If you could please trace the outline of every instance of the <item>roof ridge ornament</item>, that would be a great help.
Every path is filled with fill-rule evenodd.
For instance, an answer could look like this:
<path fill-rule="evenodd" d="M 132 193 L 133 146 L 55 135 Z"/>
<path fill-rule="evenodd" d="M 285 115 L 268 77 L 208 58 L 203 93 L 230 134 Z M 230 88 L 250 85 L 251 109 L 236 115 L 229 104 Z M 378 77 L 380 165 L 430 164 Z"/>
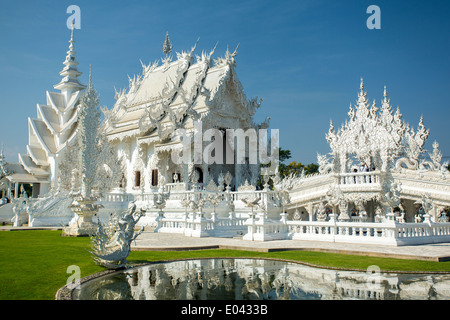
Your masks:
<path fill-rule="evenodd" d="M 235 60 L 234 58 L 236 57 L 238 48 L 239 48 L 240 42 L 235 49 L 233 53 L 230 53 L 228 44 L 227 46 L 227 50 L 226 50 L 224 58 L 219 57 L 218 59 L 214 60 L 216 66 L 220 66 L 219 67 L 227 65 L 235 66 L 236 64 Z"/>
<path fill-rule="evenodd" d="M 165 39 L 162 48 L 163 53 L 167 56 L 166 57 L 171 53 L 173 47 L 170 41 L 169 35 L 167 30 L 166 32 Z"/>
<path fill-rule="evenodd" d="M 390 105 L 390 99 L 388 97 L 387 88 L 385 84 L 384 88 L 383 97 L 382 104 L 385 104 Z"/>
<path fill-rule="evenodd" d="M 192 56 L 192 55 L 196 49 L 197 46 L 200 39 L 200 37 L 198 37 L 194 45 L 191 49 L 190 55 Z"/>
<path fill-rule="evenodd" d="M 1 163 L 4 158 L 5 160 L 4 151 L 4 146 L 3 141 L 1 146 L 0 153 L 0 161 Z"/>

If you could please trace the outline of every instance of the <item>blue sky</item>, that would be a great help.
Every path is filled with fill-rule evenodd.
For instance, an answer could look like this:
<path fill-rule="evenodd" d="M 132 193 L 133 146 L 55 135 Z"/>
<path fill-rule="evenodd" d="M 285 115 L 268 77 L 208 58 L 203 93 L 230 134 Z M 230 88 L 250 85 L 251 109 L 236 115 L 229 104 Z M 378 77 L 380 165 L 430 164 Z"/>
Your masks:
<path fill-rule="evenodd" d="M 0 0 L 0 143 L 4 142 L 7 161 L 17 161 L 17 152 L 25 153 L 28 140 L 27 116 L 36 117 L 36 103 L 45 104 L 45 90 L 54 91 L 53 87 L 61 78 L 59 74 L 67 51 L 70 32 L 66 27 L 67 7 L 74 4 L 81 8 L 81 29 L 75 31 L 76 48 L 82 83 L 87 83 L 89 64 L 92 64 L 94 86 L 100 94 L 102 106 L 112 107 L 114 103 L 114 87 L 121 89 L 128 86 L 128 75 L 141 74 L 140 59 L 147 64 L 163 57 L 161 49 L 165 34 L 168 29 L 174 51 L 189 50 L 199 37 L 198 52 L 211 50 L 218 41 L 214 57 L 223 56 L 229 44 L 231 51 L 240 43 L 237 59 L 237 72 L 248 98 L 258 96 L 264 100 L 255 118 L 259 121 L 271 116 L 271 128 L 279 129 L 281 148 L 292 150 L 292 159 L 306 164 L 316 161 L 316 154 L 330 152 L 325 137 L 331 118 L 337 128 L 346 120 L 349 104 L 356 101 L 360 79 L 364 78 L 365 87 L 370 101 L 376 100 L 379 107 L 386 84 L 393 108 L 399 106 L 404 120 L 416 128 L 422 114 L 427 128 L 432 132 L 425 147 L 431 151 L 433 141 L 438 140 L 443 156 L 450 160 L 449 120 L 450 86 L 450 41 L 449 1 L 350 0 L 344 1 L 264 1 L 229 0 L 220 1 L 8 1 Z M 366 27 L 367 7 L 374 4 L 381 8 L 381 30 L 370 30 Z"/>

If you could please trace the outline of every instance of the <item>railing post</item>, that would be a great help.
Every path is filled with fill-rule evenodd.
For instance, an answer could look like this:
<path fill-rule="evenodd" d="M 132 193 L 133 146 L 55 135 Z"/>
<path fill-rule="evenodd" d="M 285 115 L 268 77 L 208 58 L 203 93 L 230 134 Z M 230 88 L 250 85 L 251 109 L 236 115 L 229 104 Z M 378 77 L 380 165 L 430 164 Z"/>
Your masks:
<path fill-rule="evenodd" d="M 280 221 L 282 225 L 281 228 L 280 233 L 284 233 L 284 238 L 286 238 L 287 240 L 289 233 L 289 228 L 287 224 L 287 216 L 288 214 L 284 212 L 283 211 L 280 215 L 281 217 Z"/>
<path fill-rule="evenodd" d="M 281 220 L 282 224 L 286 225 L 287 219 L 287 213 L 283 212 L 279 215 L 281 216 L 280 222 Z"/>
<path fill-rule="evenodd" d="M 244 224 L 247 225 L 247 232 L 244 236 L 243 239 L 245 240 L 249 240 L 253 241 L 254 239 L 255 227 L 255 213 L 251 212 L 250 214 L 249 212 L 249 217 L 245 222 Z"/>
<path fill-rule="evenodd" d="M 337 215 L 333 213 L 332 213 L 330 214 L 329 215 L 330 232 L 331 238 L 332 236 L 332 241 L 335 242 L 335 238 L 337 233 L 336 231 L 337 226 L 336 225 L 336 221 Z"/>

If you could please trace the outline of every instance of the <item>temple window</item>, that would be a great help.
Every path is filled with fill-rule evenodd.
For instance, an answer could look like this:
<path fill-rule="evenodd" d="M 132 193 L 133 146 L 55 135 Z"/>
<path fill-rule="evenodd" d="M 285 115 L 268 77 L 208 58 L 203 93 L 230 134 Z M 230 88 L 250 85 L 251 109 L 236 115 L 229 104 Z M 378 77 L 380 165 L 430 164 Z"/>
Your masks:
<path fill-rule="evenodd" d="M 141 181 L 141 172 L 139 171 L 135 171 L 135 187 L 140 187 Z"/>
<path fill-rule="evenodd" d="M 158 171 L 159 170 L 155 169 L 153 170 L 152 171 L 152 186 L 157 186 L 158 184 Z"/>

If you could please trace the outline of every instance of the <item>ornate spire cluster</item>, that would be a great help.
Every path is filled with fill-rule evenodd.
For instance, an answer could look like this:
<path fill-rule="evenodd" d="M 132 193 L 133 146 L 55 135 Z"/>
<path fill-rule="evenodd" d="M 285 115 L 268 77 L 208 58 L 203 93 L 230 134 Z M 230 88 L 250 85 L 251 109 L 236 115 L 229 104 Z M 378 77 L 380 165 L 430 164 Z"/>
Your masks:
<path fill-rule="evenodd" d="M 388 97 L 386 87 L 384 87 L 383 98 L 381 102 L 381 109 L 377 109 L 375 100 L 371 106 L 364 90 L 364 83 L 362 78 L 358 95 L 357 104 L 354 108 L 351 104 L 348 112 L 349 118 L 336 133 L 332 122 L 330 122 L 330 128 L 326 138 L 331 148 L 335 159 L 335 163 L 341 172 L 347 172 L 352 164 L 348 155 L 354 156 L 354 160 L 385 170 L 390 166 L 393 166 L 394 161 L 397 157 L 406 156 L 409 162 L 414 162 L 415 165 L 408 166 L 417 168 L 418 162 L 418 157 L 424 152 L 423 147 L 429 133 L 423 124 L 423 119 L 420 120 L 417 132 L 402 121 L 402 115 L 398 107 L 394 114 Z"/>

